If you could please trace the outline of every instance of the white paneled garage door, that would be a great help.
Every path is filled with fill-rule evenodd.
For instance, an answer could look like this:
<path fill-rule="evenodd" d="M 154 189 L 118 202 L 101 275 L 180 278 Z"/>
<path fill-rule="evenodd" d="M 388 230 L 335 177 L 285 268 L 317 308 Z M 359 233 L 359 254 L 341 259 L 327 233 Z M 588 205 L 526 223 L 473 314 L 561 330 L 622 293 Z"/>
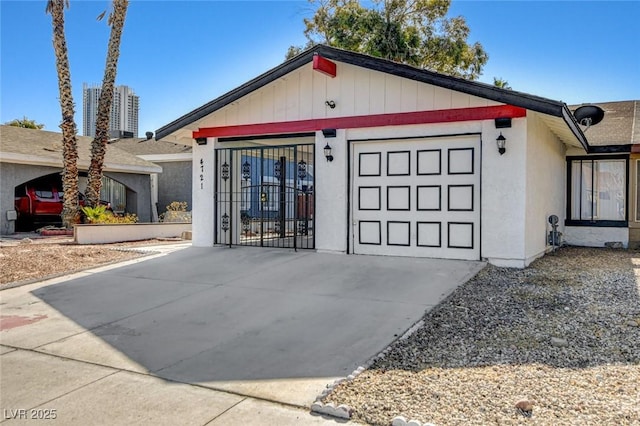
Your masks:
<path fill-rule="evenodd" d="M 480 145 L 479 136 L 446 137 L 381 141 L 353 142 L 351 184 L 352 247 L 355 254 L 369 254 L 478 260 L 480 256 Z"/>

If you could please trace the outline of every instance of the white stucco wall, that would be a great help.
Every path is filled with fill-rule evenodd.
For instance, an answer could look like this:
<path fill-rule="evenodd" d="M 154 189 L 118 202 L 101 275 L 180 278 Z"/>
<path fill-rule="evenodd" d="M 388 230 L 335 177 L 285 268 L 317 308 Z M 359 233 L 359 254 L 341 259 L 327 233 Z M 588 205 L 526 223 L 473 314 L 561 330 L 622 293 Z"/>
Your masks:
<path fill-rule="evenodd" d="M 352 129 L 339 129 L 335 138 L 325 138 L 319 130 L 315 137 L 316 209 L 315 222 L 316 248 L 321 251 L 342 252 L 347 251 L 348 219 L 348 175 L 349 171 L 348 140 L 357 140 L 471 134 L 481 134 L 481 257 L 497 265 L 523 267 L 546 250 L 546 218 L 553 213 L 564 219 L 564 148 L 535 114 L 529 111 L 526 118 L 512 119 L 512 128 L 496 129 L 494 120 Z M 338 62 L 337 77 L 332 78 L 314 71 L 309 64 L 265 86 L 193 124 L 194 128 L 278 122 L 323 118 L 500 105 L 495 102 L 422 83 Z M 213 181 L 215 138 L 209 138 L 207 146 L 193 146 L 193 246 L 213 246 L 214 223 Z M 507 138 L 507 149 L 504 155 L 497 153 L 496 138 L 501 132 Z M 322 149 L 327 142 L 332 146 L 334 162 L 326 162 Z M 330 108 L 324 103 L 329 99 L 335 102 L 336 108 Z M 200 168 L 200 158 L 205 162 L 204 172 Z M 200 187 L 200 174 L 205 177 Z"/>
<path fill-rule="evenodd" d="M 194 123 L 192 128 L 279 122 L 337 117 L 422 111 L 502 105 L 501 103 L 381 72 L 358 67 L 354 65 L 337 62 L 337 76 L 333 78 L 313 70 L 311 62 L 279 79 L 270 83 Z M 335 108 L 330 108 L 324 103 L 330 100 L 335 102 Z"/>
<path fill-rule="evenodd" d="M 525 250 L 525 266 L 535 259 L 543 255 L 548 250 L 547 237 L 549 229 L 548 218 L 551 214 L 558 216 L 560 225 L 559 230 L 563 232 L 566 213 L 565 203 L 566 193 L 566 173 L 565 146 L 549 129 L 541 120 L 539 114 L 529 111 L 527 117 L 526 185 Z"/>
<path fill-rule="evenodd" d="M 625 248 L 628 247 L 629 239 L 629 228 L 605 227 L 566 226 L 563 238 L 564 242 L 570 245 L 593 247 L 604 247 L 606 242 L 621 242 Z"/>
<path fill-rule="evenodd" d="M 346 252 L 347 244 L 347 157 L 346 130 L 339 129 L 335 138 L 324 138 L 321 131 L 316 132 L 315 163 L 314 167 L 316 180 L 315 197 L 315 242 L 317 251 L 336 252 Z M 332 154 L 335 159 L 329 163 L 324 156 L 324 148 L 327 143 L 332 147 Z"/>
<path fill-rule="evenodd" d="M 512 119 L 512 128 L 496 129 L 494 120 L 486 120 L 482 122 L 482 212 L 481 253 L 483 258 L 498 266 L 523 267 L 525 258 L 525 240 L 526 168 L 527 141 L 526 118 Z M 501 156 L 497 150 L 496 139 L 501 131 L 506 140 L 506 152 Z"/>
<path fill-rule="evenodd" d="M 192 228 L 193 232 L 192 241 L 192 245 L 198 247 L 213 247 L 214 239 L 213 227 L 214 223 L 214 174 L 215 170 L 214 157 L 214 151 L 216 138 L 208 138 L 206 145 L 193 144 L 192 191 L 192 201 L 193 205 L 192 214 Z"/>

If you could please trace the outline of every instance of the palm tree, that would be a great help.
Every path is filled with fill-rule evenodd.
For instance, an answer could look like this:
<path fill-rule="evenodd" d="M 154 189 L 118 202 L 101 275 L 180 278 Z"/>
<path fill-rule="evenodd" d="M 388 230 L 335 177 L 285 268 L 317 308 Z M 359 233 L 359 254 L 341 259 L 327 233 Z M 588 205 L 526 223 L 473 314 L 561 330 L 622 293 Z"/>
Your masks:
<path fill-rule="evenodd" d="M 86 203 L 93 208 L 99 204 L 99 200 L 103 170 L 104 160 L 108 138 L 109 121 L 113 98 L 114 87 L 120 50 L 120 43 L 128 6 L 128 0 L 113 0 L 112 4 L 113 8 L 108 18 L 108 23 L 111 28 L 101 93 L 98 102 L 98 111 L 96 121 L 96 133 L 91 145 L 91 160 L 88 175 L 88 181 L 86 191 Z M 104 12 L 99 18 L 104 16 Z"/>
<path fill-rule="evenodd" d="M 496 87 L 508 90 L 512 90 L 511 86 L 509 85 L 508 81 L 501 78 L 494 77 L 493 79 L 494 81 L 493 83 L 495 87 Z"/>
<path fill-rule="evenodd" d="M 76 135 L 77 131 L 76 124 L 74 120 L 74 101 L 73 101 L 68 53 L 64 28 L 64 9 L 69 6 L 69 0 L 48 0 L 46 10 L 52 17 L 53 33 L 53 45 L 56 58 L 56 65 L 58 77 L 59 95 L 62 117 L 60 127 L 62 131 L 63 162 L 62 181 L 64 195 L 62 215 L 63 226 L 68 227 L 77 222 L 79 218 L 78 197 L 78 169 L 77 164 L 78 156 Z"/>

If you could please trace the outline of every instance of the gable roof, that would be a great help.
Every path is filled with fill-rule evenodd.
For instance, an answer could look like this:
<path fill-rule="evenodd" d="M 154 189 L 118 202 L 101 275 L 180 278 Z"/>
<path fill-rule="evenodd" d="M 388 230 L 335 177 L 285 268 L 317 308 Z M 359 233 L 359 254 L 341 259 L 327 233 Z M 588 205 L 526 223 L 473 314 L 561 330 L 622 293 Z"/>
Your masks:
<path fill-rule="evenodd" d="M 5 162 L 62 167 L 62 133 L 41 130 L 29 129 L 11 126 L 0 125 L 0 161 Z M 132 154 L 112 146 L 107 145 L 104 167 L 105 171 L 145 174 L 162 172 L 162 168 L 152 163 L 139 158 Z M 78 152 L 78 167 L 83 170 L 87 170 L 90 163 L 90 147 L 93 137 L 77 136 Z"/>
<path fill-rule="evenodd" d="M 441 87 L 542 113 L 548 116 L 559 118 L 561 122 L 548 123 L 561 139 L 574 138 L 588 151 L 589 145 L 575 118 L 565 103 L 521 92 L 499 88 L 488 84 L 466 80 L 359 53 L 344 50 L 322 45 L 316 45 L 276 67 L 194 110 L 156 130 L 156 139 L 161 139 L 182 128 L 195 122 L 312 61 L 315 54 L 325 58 Z"/>
<path fill-rule="evenodd" d="M 614 146 L 640 144 L 640 100 L 630 100 L 628 101 L 606 102 L 597 102 L 588 104 L 598 106 L 604 110 L 604 117 L 601 122 L 588 128 L 585 132 L 588 138 L 589 142 L 592 146 Z M 569 108 L 573 111 L 585 104 L 573 105 Z"/>
<path fill-rule="evenodd" d="M 137 156 L 146 155 L 182 154 L 192 152 L 192 147 L 160 140 L 142 138 L 121 138 L 109 142 L 109 147 L 115 147 L 121 150 L 128 152 Z"/>

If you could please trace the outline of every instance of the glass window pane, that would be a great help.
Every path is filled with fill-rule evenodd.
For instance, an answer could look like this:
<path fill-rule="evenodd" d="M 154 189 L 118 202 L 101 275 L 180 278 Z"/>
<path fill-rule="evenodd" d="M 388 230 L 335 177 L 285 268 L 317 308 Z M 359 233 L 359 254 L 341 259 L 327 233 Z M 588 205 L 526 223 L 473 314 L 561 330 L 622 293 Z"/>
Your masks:
<path fill-rule="evenodd" d="M 625 220 L 626 199 L 625 194 L 626 170 L 626 164 L 625 160 L 595 160 L 594 189 L 593 193 L 596 210 L 594 215 L 597 220 Z"/>
<path fill-rule="evenodd" d="M 571 220 L 581 220 L 581 205 L 580 201 L 581 197 L 581 161 L 572 161 L 571 166 L 571 181 L 572 185 L 571 192 Z"/>
<path fill-rule="evenodd" d="M 594 205 L 595 201 L 592 188 L 593 182 L 593 162 L 589 160 L 581 162 L 581 202 L 581 213 L 580 220 L 594 220 L 594 213 L 596 206 Z"/>

